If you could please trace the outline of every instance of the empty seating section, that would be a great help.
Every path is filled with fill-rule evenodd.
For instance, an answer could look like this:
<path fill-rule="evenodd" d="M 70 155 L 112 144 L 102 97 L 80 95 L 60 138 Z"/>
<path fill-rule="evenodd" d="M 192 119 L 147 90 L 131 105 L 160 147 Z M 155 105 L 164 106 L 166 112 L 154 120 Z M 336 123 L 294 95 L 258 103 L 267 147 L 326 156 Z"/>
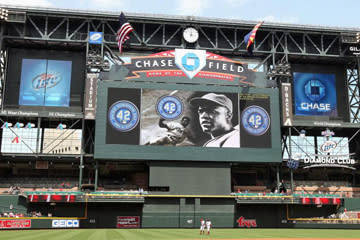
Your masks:
<path fill-rule="evenodd" d="M 0 178 L 0 188 L 3 188 L 8 189 L 11 187 L 18 187 L 24 189 L 42 188 L 47 189 L 59 189 L 63 188 L 66 189 L 70 189 L 78 186 L 78 180 L 77 178 L 69 177 L 12 177 L 10 178 Z"/>

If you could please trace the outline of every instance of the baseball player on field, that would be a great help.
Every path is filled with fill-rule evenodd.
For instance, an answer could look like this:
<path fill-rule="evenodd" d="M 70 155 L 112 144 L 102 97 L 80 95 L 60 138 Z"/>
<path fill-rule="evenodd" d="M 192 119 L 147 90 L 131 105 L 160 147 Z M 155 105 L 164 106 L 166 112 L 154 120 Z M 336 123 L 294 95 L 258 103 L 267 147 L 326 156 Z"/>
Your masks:
<path fill-rule="evenodd" d="M 212 224 L 210 219 L 207 219 L 205 223 L 207 230 L 207 234 L 210 235 L 210 231 Z"/>
<path fill-rule="evenodd" d="M 202 217 L 200 220 L 200 235 L 203 235 L 205 230 L 205 221 Z"/>

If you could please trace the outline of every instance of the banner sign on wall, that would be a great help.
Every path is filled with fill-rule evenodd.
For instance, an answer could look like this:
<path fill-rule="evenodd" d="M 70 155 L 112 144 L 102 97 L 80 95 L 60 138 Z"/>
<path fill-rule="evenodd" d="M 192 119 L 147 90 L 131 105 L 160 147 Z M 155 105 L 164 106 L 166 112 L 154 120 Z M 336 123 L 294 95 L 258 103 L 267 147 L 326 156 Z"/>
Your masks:
<path fill-rule="evenodd" d="M 87 74 L 85 90 L 84 112 L 84 114 L 85 119 L 90 119 L 94 120 L 95 118 L 96 104 L 97 84 L 98 74 L 94 73 L 90 73 L 88 74 Z"/>
<path fill-rule="evenodd" d="M 356 170 L 355 166 L 357 162 L 356 160 L 352 158 L 352 154 L 340 155 L 331 155 L 307 154 L 307 156 L 305 156 L 303 160 L 304 164 L 304 168 L 325 167 L 337 167 L 346 168 L 354 170 Z"/>
<path fill-rule="evenodd" d="M 119 228 L 140 228 L 140 216 L 117 216 L 117 222 L 116 227 Z"/>
<path fill-rule="evenodd" d="M 241 216 L 235 221 L 238 223 L 238 227 L 245 228 L 243 227 L 250 228 L 256 228 L 257 226 L 257 224 L 256 219 L 245 219 L 245 217 Z"/>
<path fill-rule="evenodd" d="M 79 220 L 71 219 L 60 219 L 58 220 L 52 220 L 52 227 L 55 228 L 79 228 Z"/>
<path fill-rule="evenodd" d="M 248 147 L 255 148 L 271 148 L 271 131 L 270 100 L 269 95 L 262 94 L 212 92 L 172 90 L 142 89 L 108 88 L 106 144 L 156 145 L 179 146 L 190 146 L 232 148 Z"/>
<path fill-rule="evenodd" d="M 360 46 L 358 45 L 349 45 L 348 48 L 348 53 L 353 55 L 355 56 L 359 56 L 360 54 Z"/>
<path fill-rule="evenodd" d="M 295 111 L 295 115 L 312 116 L 337 116 L 337 100 L 336 89 L 335 74 L 312 73 L 294 72 L 293 77 L 294 75 L 294 87 Z"/>
<path fill-rule="evenodd" d="M 13 219 L 9 220 L 0 220 L 0 229 L 16 229 L 27 228 L 31 228 L 31 220 L 29 219 Z"/>
<path fill-rule="evenodd" d="M 186 49 L 177 49 L 158 53 L 147 56 L 133 57 L 130 62 L 122 65 L 114 65 L 109 73 L 103 73 L 100 79 L 123 80 L 141 80 L 154 81 L 179 82 L 180 77 L 182 82 L 204 84 L 210 83 L 225 85 L 231 85 L 257 87 L 270 87 L 271 83 L 267 81 L 263 72 L 257 72 L 249 68 L 247 63 L 234 61 L 228 58 L 202 50 Z"/>
<path fill-rule="evenodd" d="M 293 119 L 292 106 L 292 95 L 291 84 L 289 83 L 283 83 L 281 84 L 282 104 L 282 120 L 283 126 L 292 126 Z"/>

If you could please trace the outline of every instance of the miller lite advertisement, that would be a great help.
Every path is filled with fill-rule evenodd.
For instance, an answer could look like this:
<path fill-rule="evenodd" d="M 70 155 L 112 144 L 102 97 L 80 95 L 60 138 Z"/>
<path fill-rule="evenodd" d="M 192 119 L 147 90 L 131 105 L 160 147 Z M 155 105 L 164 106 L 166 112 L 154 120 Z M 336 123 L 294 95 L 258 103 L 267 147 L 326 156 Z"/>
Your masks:
<path fill-rule="evenodd" d="M 44 106 L 67 107 L 69 106 L 72 62 L 70 61 L 35 59 L 23 59 L 22 64 L 21 80 L 19 98 L 19 105 L 30 106 Z"/>
<path fill-rule="evenodd" d="M 82 52 L 72 51 L 43 50 L 35 49 L 22 49 L 10 48 L 9 51 L 6 80 L 4 86 L 3 113 L 0 114 L 12 114 L 13 116 L 56 117 L 81 117 L 84 106 L 85 68 L 85 57 Z"/>
<path fill-rule="evenodd" d="M 335 74 L 314 73 L 294 72 L 294 83 L 295 111 L 295 115 L 312 116 L 337 116 L 337 106 L 336 83 Z"/>

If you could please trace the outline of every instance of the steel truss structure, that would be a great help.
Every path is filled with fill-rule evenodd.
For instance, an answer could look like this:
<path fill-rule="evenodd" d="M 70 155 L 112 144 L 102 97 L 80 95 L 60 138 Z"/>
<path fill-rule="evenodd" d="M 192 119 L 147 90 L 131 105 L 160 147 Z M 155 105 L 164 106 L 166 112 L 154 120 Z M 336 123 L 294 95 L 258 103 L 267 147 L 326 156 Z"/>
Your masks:
<path fill-rule="evenodd" d="M 0 6 L 9 10 L 9 17 L 8 21 L 0 23 L 0 80 L 3 87 L 6 71 L 7 50 L 9 47 L 75 50 L 82 50 L 87 57 L 95 51 L 103 58 L 106 51 L 117 54 L 116 32 L 119 26 L 118 19 L 119 13 L 99 12 L 89 12 L 59 9 L 43 9 Z M 316 62 L 327 63 L 341 62 L 348 66 L 347 83 L 349 92 L 350 118 L 352 123 L 360 123 L 360 87 L 359 72 L 360 66 L 358 58 L 347 54 L 347 44 L 360 29 L 350 29 L 315 26 L 277 24 L 265 22 L 257 34 L 254 49 L 254 57 L 261 60 L 270 71 L 278 63 Z M 257 22 L 220 19 L 211 19 L 186 16 L 144 15 L 127 13 L 127 18 L 135 30 L 130 36 L 130 40 L 125 43 L 123 52 L 140 53 L 149 53 L 180 48 L 187 48 L 202 49 L 233 58 L 248 58 L 243 38 Z M 84 152 L 91 155 L 93 147 L 94 124 L 88 125 L 83 120 L 84 140 Z M 186 43 L 182 37 L 183 30 L 190 25 L 199 30 L 199 40 L 193 44 Z M 104 36 L 104 41 L 102 45 L 88 45 L 89 31 L 102 32 Z"/>

